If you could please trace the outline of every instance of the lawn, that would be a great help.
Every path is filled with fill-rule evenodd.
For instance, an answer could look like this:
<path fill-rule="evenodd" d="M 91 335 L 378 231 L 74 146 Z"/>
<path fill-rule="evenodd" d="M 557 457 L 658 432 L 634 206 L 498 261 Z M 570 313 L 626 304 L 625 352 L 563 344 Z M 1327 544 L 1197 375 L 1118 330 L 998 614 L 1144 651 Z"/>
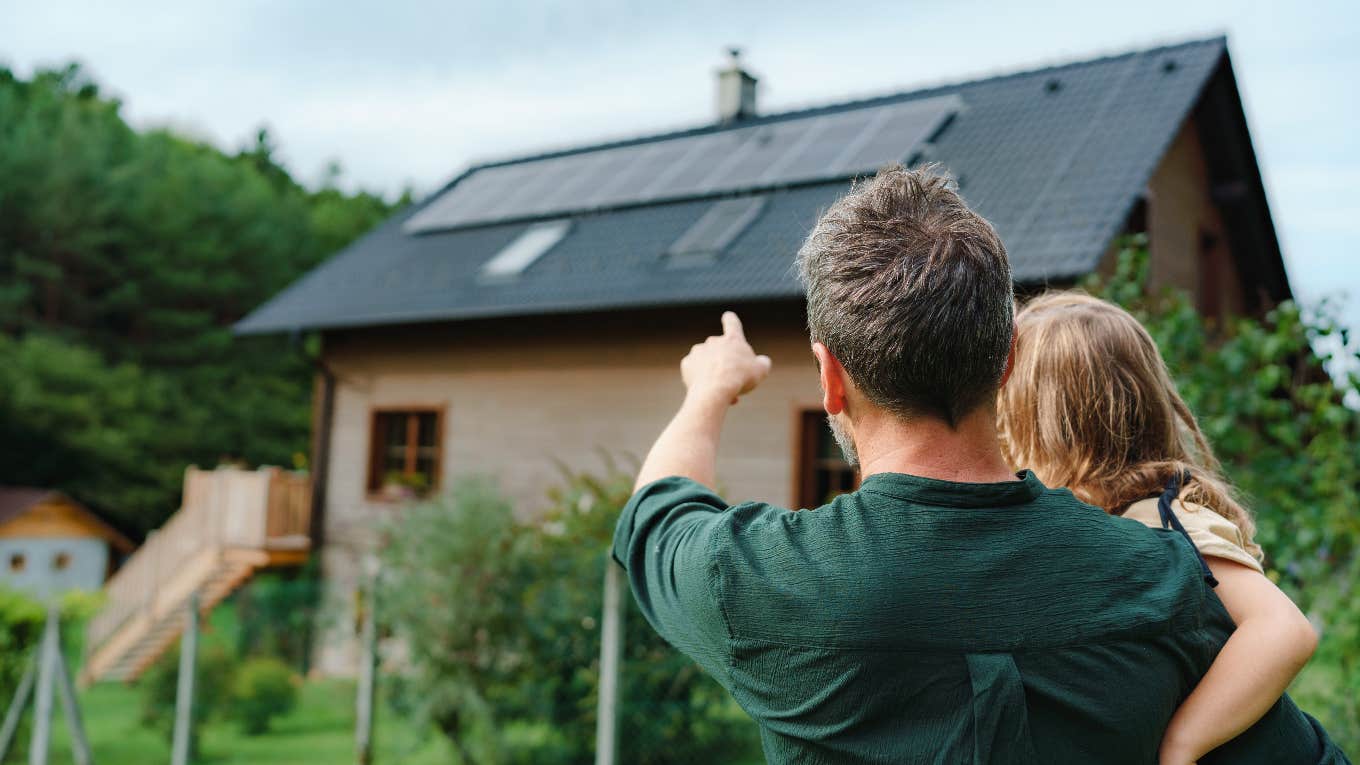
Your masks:
<path fill-rule="evenodd" d="M 244 736 L 234 722 L 214 720 L 203 727 L 200 764 L 280 765 L 345 764 L 354 762 L 354 709 L 355 691 L 353 682 L 341 680 L 319 680 L 306 683 L 301 690 L 298 706 L 289 714 L 277 720 L 269 733 L 254 737 Z M 170 762 L 170 743 L 162 733 L 139 724 L 141 694 L 137 689 L 119 684 L 100 684 L 81 694 L 82 713 L 97 765 L 156 765 Z M 411 725 L 380 704 L 377 710 L 375 763 L 430 765 L 456 762 L 456 758 L 439 735 L 420 736 Z M 72 763 L 67 728 L 58 710 L 54 734 L 52 763 Z M 203 694 L 217 689 L 201 688 Z"/>

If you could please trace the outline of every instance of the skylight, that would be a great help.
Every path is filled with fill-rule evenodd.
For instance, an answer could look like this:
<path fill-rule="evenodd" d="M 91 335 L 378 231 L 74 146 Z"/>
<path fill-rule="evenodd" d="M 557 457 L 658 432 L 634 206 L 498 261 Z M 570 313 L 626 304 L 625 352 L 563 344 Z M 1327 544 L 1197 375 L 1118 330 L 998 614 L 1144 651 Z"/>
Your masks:
<path fill-rule="evenodd" d="M 684 267 L 709 264 L 752 224 L 762 210 L 766 201 L 764 195 L 721 200 L 715 203 L 668 248 L 666 253 L 668 264 L 672 267 Z"/>
<path fill-rule="evenodd" d="M 499 280 L 512 279 L 518 276 L 562 240 L 571 228 L 571 220 L 557 220 L 532 225 L 498 252 L 481 267 L 481 277 L 488 280 Z"/>

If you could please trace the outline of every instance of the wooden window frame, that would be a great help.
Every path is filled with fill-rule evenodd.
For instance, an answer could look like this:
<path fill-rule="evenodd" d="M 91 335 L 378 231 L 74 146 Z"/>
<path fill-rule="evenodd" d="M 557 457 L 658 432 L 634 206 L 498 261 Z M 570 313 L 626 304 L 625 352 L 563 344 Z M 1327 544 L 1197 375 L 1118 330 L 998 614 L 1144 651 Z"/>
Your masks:
<path fill-rule="evenodd" d="M 399 415 L 408 415 L 406 467 L 413 472 L 418 450 L 418 416 L 423 415 L 433 415 L 435 424 L 435 457 L 428 491 L 433 492 L 439 488 L 442 480 L 442 465 L 445 452 L 444 436 L 446 407 L 442 405 L 412 404 L 408 405 L 387 405 L 370 407 L 369 415 L 368 459 L 365 474 L 365 491 L 369 501 L 392 501 L 393 498 L 383 492 L 382 464 L 384 450 L 381 443 L 383 436 L 379 431 L 379 423 L 382 416 Z"/>
<path fill-rule="evenodd" d="M 824 497 L 816 497 L 816 470 L 821 459 L 819 437 L 826 426 L 826 412 L 820 407 L 801 406 L 795 408 L 793 415 L 794 457 L 792 476 L 794 508 L 805 509 L 815 508 L 824 504 Z M 861 480 L 858 469 L 853 469 L 854 475 L 852 490 L 858 489 Z"/>

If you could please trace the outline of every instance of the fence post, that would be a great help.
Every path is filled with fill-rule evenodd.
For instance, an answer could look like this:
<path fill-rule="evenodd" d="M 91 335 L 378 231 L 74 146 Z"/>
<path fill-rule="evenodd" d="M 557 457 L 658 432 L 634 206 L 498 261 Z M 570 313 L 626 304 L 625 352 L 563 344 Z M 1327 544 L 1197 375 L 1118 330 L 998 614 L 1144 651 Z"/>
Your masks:
<path fill-rule="evenodd" d="M 619 698 L 619 673 L 623 642 L 622 621 L 624 603 L 621 596 L 622 585 L 620 568 L 606 556 L 601 634 L 600 678 L 598 688 L 597 728 L 595 765 L 614 765 L 617 761 L 617 718 Z"/>
<path fill-rule="evenodd" d="M 373 761 L 373 737 L 377 658 L 376 653 L 377 632 L 376 621 L 376 566 L 371 563 L 365 567 L 369 569 L 361 603 L 362 608 L 361 661 L 359 670 L 356 705 L 356 760 L 359 765 L 370 765 Z"/>
<path fill-rule="evenodd" d="M 188 600 L 185 626 L 181 644 L 181 650 L 178 674 L 172 753 L 172 765 L 188 765 L 191 753 L 191 745 L 194 732 L 193 705 L 199 610 L 198 593 L 192 593 Z"/>
<path fill-rule="evenodd" d="M 66 664 L 65 657 L 59 653 L 56 664 L 58 687 L 61 697 L 61 701 L 71 740 L 73 757 L 77 765 L 93 765 L 93 758 L 83 724 L 83 719 L 80 712 L 71 673 Z"/>
<path fill-rule="evenodd" d="M 56 670 L 55 664 L 59 659 L 60 647 L 58 643 L 58 612 L 56 604 L 48 606 L 47 617 L 42 642 L 39 649 L 38 672 L 34 723 L 29 754 L 29 765 L 47 765 L 51 731 L 54 683 Z"/>
<path fill-rule="evenodd" d="M 15 737 L 22 714 L 32 692 L 41 651 L 41 647 L 38 652 L 31 656 L 5 716 L 3 723 L 0 727 L 0 762 L 3 762 Z"/>

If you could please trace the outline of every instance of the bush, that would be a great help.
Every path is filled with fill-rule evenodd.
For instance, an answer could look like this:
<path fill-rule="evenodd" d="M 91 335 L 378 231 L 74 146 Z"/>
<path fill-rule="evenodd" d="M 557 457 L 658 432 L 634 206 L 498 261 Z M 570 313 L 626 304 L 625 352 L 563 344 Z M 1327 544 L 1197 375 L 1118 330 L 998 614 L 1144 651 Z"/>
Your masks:
<path fill-rule="evenodd" d="M 198 730 L 203 723 L 222 713 L 223 690 L 231 688 L 235 667 L 235 657 L 221 645 L 200 643 L 196 657 L 193 717 L 190 752 L 198 752 Z M 141 680 L 142 699 L 141 722 L 143 726 L 161 731 L 168 739 L 172 739 L 178 686 L 180 653 L 178 645 L 161 657 Z"/>
<path fill-rule="evenodd" d="M 256 657 L 246 661 L 237 672 L 231 695 L 232 706 L 231 715 L 240 721 L 244 733 L 248 735 L 259 735 L 267 732 L 273 719 L 291 711 L 296 706 L 299 678 L 290 667 L 281 660 L 270 657 Z"/>
<path fill-rule="evenodd" d="M 403 685 L 425 715 L 450 739 L 466 763 L 569 763 L 590 761 L 594 746 L 603 573 L 614 522 L 631 492 L 632 478 L 611 466 L 604 477 L 572 473 L 552 495 L 553 509 L 533 524 L 517 524 L 508 504 L 488 481 L 473 479 L 457 483 L 446 498 L 407 507 L 400 519 L 387 527 L 378 612 L 407 643 L 413 674 Z M 673 762 L 729 761 L 758 751 L 757 729 L 717 684 L 667 644 L 633 610 L 626 621 L 620 717 L 620 761 L 644 765 Z"/>
<path fill-rule="evenodd" d="M 231 603 L 235 610 L 238 627 L 235 652 L 240 656 L 258 655 L 277 656 L 305 676 L 309 668 L 310 653 L 321 596 L 318 556 L 313 556 L 304 566 L 293 570 L 265 572 L 255 577 L 233 596 Z"/>
<path fill-rule="evenodd" d="M 45 622 L 45 609 L 38 601 L 23 593 L 4 587 L 0 587 L 0 698 L 7 704 L 18 685 L 34 649 L 40 642 Z"/>

